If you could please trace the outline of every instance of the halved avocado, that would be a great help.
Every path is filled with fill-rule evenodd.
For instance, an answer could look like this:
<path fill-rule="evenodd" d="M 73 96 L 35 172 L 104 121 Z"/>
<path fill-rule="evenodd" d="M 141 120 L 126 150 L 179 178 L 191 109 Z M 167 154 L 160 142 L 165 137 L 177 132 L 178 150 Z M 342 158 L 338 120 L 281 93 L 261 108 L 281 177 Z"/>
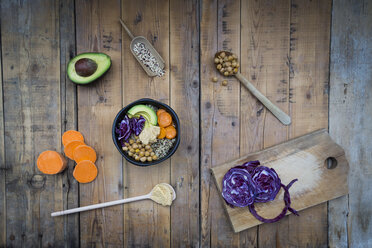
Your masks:
<path fill-rule="evenodd" d="M 111 58 L 107 54 L 101 53 L 83 53 L 76 56 L 68 62 L 67 72 L 69 79 L 74 82 L 78 84 L 87 84 L 92 82 L 101 77 L 104 73 L 108 71 L 111 65 Z"/>
<path fill-rule="evenodd" d="M 157 116 L 155 111 L 149 107 L 145 105 L 139 104 L 141 105 L 136 105 L 129 109 L 127 113 L 130 118 L 134 117 L 138 118 L 141 116 L 143 116 L 146 120 L 149 123 L 155 126 L 157 125 Z"/>

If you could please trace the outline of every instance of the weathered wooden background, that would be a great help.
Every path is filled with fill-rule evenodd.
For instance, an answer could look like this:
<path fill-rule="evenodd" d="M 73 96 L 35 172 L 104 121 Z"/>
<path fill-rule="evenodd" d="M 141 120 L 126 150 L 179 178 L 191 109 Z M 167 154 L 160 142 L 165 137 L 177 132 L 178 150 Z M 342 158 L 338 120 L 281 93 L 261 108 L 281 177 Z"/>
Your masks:
<path fill-rule="evenodd" d="M 1 0 L 1 26 L 0 75 L 0 247 L 256 247 L 372 247 L 372 203 L 372 128 L 372 2 L 367 0 L 242 0 L 238 1 L 216 0 L 135 0 L 32 0 Z M 210 168 L 238 156 L 268 147 L 320 128 L 328 128 L 332 136 L 345 150 L 350 164 L 349 195 L 300 212 L 300 217 L 288 216 L 276 224 L 267 224 L 234 234 L 222 207 L 220 198 L 210 174 Z M 176 154 L 168 162 L 148 168 L 140 168 L 124 162 L 112 143 L 111 136 L 112 121 L 117 112 L 128 103 L 141 97 L 150 97 L 169 104 L 177 111 L 182 123 L 182 142 Z M 99 176 L 92 184 L 80 185 L 72 178 L 73 163 L 69 163 L 69 169 L 57 176 L 41 175 L 35 165 L 36 157 L 45 149 L 61 150 L 61 134 L 67 129 L 78 129 L 84 134 L 87 143 L 97 149 Z M 292 117 L 292 125 L 288 127 L 282 125 L 233 78 L 227 87 L 211 83 L 211 76 L 217 76 L 211 59 L 216 50 L 233 50 L 241 59 L 241 71 L 254 85 Z M 147 193 L 157 182 L 170 182 L 177 190 L 177 199 L 169 209 L 147 201 L 113 207 L 57 218 L 50 218 L 51 211 L 59 210 Z M 87 86 L 76 86 L 66 78 L 66 64 L 75 54 L 89 51 L 105 52 L 111 56 L 113 65 L 108 74 L 97 82 Z M 165 77 L 151 79 L 146 76 L 129 51 L 130 40 L 117 21 L 121 16 L 134 34 L 147 37 L 166 61 L 167 72 Z"/>

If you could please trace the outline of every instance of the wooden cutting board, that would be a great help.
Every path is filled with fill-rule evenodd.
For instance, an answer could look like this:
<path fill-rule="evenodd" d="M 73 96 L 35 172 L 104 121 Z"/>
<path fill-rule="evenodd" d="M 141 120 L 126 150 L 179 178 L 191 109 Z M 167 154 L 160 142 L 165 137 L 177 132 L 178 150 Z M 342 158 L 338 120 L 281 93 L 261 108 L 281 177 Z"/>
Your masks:
<path fill-rule="evenodd" d="M 226 204 L 221 195 L 222 184 L 222 180 L 226 172 L 231 168 L 249 161 L 255 160 L 259 160 L 261 164 L 275 169 L 281 179 L 283 184 L 286 185 L 293 179 L 298 179 L 289 190 L 292 202 L 291 207 L 299 211 L 341 196 L 348 193 L 348 182 L 347 184 L 349 166 L 344 154 L 344 150 L 331 139 L 326 130 L 320 130 L 269 148 L 259 152 L 253 153 L 211 169 L 217 185 L 223 203 L 235 232 L 238 232 L 263 223 L 252 216 L 247 207 L 245 208 L 231 207 Z M 282 188 L 274 201 L 266 203 L 256 203 L 255 208 L 260 215 L 267 218 L 272 218 L 278 215 L 284 206 L 283 197 L 283 190 Z M 337 164 L 335 168 L 328 169 L 329 165 L 326 161 L 328 158 L 334 158 L 337 162 L 333 161 L 333 165 Z"/>

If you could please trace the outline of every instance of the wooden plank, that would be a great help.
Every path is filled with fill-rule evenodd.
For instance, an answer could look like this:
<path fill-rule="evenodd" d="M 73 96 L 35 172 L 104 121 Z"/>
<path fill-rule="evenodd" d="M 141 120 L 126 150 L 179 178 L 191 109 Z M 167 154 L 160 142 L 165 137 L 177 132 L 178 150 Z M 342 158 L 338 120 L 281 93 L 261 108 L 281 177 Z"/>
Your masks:
<path fill-rule="evenodd" d="M 329 247 L 372 247 L 371 235 L 372 231 L 371 218 L 371 202 L 372 194 L 371 165 L 372 161 L 371 152 L 371 145 L 372 131 L 370 127 L 372 120 L 372 79 L 371 75 L 372 47 L 371 43 L 372 35 L 372 3 L 368 1 L 352 2 L 342 0 L 333 2 L 331 50 L 330 87 L 329 127 L 331 136 L 344 148 L 350 164 L 351 172 L 349 176 L 349 196 L 329 202 Z"/>
<path fill-rule="evenodd" d="M 286 0 L 278 1 L 258 1 L 242 0 L 241 17 L 241 73 L 247 77 L 255 86 L 273 102 L 283 110 L 288 113 L 289 101 L 288 81 L 289 71 L 286 65 L 289 46 L 290 1 Z M 241 156 L 252 152 L 257 151 L 287 140 L 287 127 L 283 125 L 265 108 L 246 89 L 242 88 L 241 95 Z M 248 231 L 252 233 L 252 241 L 251 246 L 267 247 L 271 247 L 275 246 L 275 238 L 281 228 L 280 223 L 259 226 L 258 240 L 253 236 L 257 233 L 257 228 L 252 228 Z"/>
<path fill-rule="evenodd" d="M 181 121 L 181 143 L 177 151 L 171 159 L 171 179 L 172 185 L 176 186 L 177 196 L 177 200 L 172 204 L 171 213 L 171 247 L 199 247 L 199 214 L 195 214 L 199 212 L 199 92 L 200 88 L 199 81 L 199 0 L 187 1 L 176 1 L 174 0 L 170 2 L 170 38 L 171 90 L 170 99 L 172 108 L 176 111 Z"/>
<path fill-rule="evenodd" d="M 61 93 L 61 102 L 62 132 L 69 130 L 77 130 L 77 86 L 69 80 L 66 71 L 67 65 L 70 59 L 74 57 L 76 53 L 75 36 L 75 2 L 72 0 L 66 0 L 59 3 L 60 21 L 59 19 L 60 39 L 60 71 Z M 74 161 L 68 160 L 68 171 L 63 178 L 63 199 L 63 209 L 67 209 L 74 208 L 79 206 L 79 183 L 73 178 L 72 174 L 74 167 Z M 64 223 L 64 242 L 67 247 L 79 247 L 79 214 L 69 215 L 63 217 Z"/>
<path fill-rule="evenodd" d="M 6 173 L 7 246 L 47 246 L 53 244 L 64 245 L 64 219 L 52 219 L 49 214 L 55 209 L 63 208 L 63 182 L 64 175 L 50 176 L 42 175 L 36 167 L 36 160 L 40 152 L 47 149 L 61 151 L 61 99 L 59 57 L 59 7 L 58 2 L 42 1 L 28 1 L 20 3 L 13 1 L 1 2 L 1 14 L 2 18 L 1 27 L 2 46 L 3 54 L 3 75 L 5 147 L 6 167 L 10 169 Z"/>
<path fill-rule="evenodd" d="M 201 74 L 202 72 L 201 81 L 201 130 L 202 134 L 201 147 L 201 213 L 202 217 L 201 224 L 201 245 L 214 247 L 219 246 L 239 246 L 241 239 L 244 244 L 250 237 L 247 233 L 240 234 L 233 234 L 231 227 L 225 214 L 215 186 L 210 177 L 210 168 L 231 159 L 239 156 L 240 130 L 240 124 L 239 120 L 240 112 L 240 84 L 235 78 L 227 78 L 228 82 L 228 87 L 221 86 L 221 81 L 226 79 L 219 75 L 214 67 L 213 58 L 214 54 L 219 50 L 228 50 L 240 54 L 240 1 L 203 1 L 201 4 Z M 216 75 L 219 79 L 219 83 L 212 83 L 211 78 Z"/>
<path fill-rule="evenodd" d="M 328 97 L 329 75 L 328 76 L 329 59 L 331 1 L 303 1 L 293 0 L 291 6 L 291 11 L 290 36 L 291 44 L 288 64 L 290 71 L 290 91 L 292 94 L 290 98 L 290 114 L 292 118 L 292 124 L 289 128 L 289 137 L 293 138 L 310 132 L 320 128 L 328 128 Z M 327 206 L 325 203 L 301 212 L 299 217 L 292 215 L 288 217 L 288 224 L 287 228 L 283 228 L 282 234 L 289 238 L 279 245 L 286 246 L 292 245 L 301 247 L 305 246 L 316 247 L 327 247 Z"/>
<path fill-rule="evenodd" d="M 0 31 L 0 231 L 0 247 L 6 247 L 6 186 L 5 182 L 6 178 L 6 172 L 7 168 L 5 162 L 4 131 L 4 120 L 3 97 L 3 88 L 2 63 L 1 34 L 1 28 Z M 1 18 L 0 20 L 0 27 L 1 25 Z"/>
<path fill-rule="evenodd" d="M 230 168 L 250 161 L 257 160 L 261 161 L 265 166 L 275 169 L 284 185 L 288 184 L 294 179 L 298 179 L 298 183 L 295 183 L 290 189 L 291 200 L 292 202 L 291 207 L 299 211 L 341 196 L 348 193 L 347 178 L 349 167 L 345 157 L 345 153 L 341 147 L 332 141 L 327 132 L 323 129 L 289 141 L 243 157 L 213 168 L 212 170 L 220 195 L 222 191 L 222 181 L 224 176 Z M 248 208 L 233 208 L 229 206 L 223 201 L 224 206 L 236 233 L 251 227 L 263 223 L 251 215 Z M 279 214 L 283 208 L 283 197 L 284 191 L 282 190 L 277 198 L 269 203 L 261 204 L 255 204 L 255 207 L 260 214 L 268 218 L 273 218 Z M 330 157 L 337 160 L 337 166 L 329 170 L 325 165 L 325 160 Z"/>
<path fill-rule="evenodd" d="M 86 143 L 95 148 L 97 155 L 98 178 L 90 184 L 80 184 L 80 206 L 123 198 L 122 157 L 117 151 L 113 143 L 111 133 L 113 120 L 122 105 L 121 64 L 121 27 L 118 21 L 120 17 L 120 2 L 114 0 L 108 1 L 99 0 L 93 1 L 83 1 L 79 0 L 75 2 L 76 12 L 76 30 L 77 52 L 104 52 L 112 58 L 112 65 L 110 70 L 103 78 L 92 84 L 84 86 L 78 86 L 78 126 L 85 138 Z M 85 247 L 100 246 L 106 246 L 115 247 L 123 245 L 123 206 L 116 206 L 82 213 L 80 214 L 81 246 Z"/>
<path fill-rule="evenodd" d="M 153 1 L 149 2 L 144 0 L 138 1 L 126 0 L 122 2 L 122 17 L 124 21 L 135 36 L 144 36 L 149 40 L 165 61 L 166 73 L 163 77 L 159 77 L 149 78 L 138 63 L 129 50 L 130 40 L 127 34 L 123 32 L 122 38 L 123 68 L 123 98 L 124 106 L 135 100 L 145 97 L 149 97 L 168 104 L 170 103 L 170 86 L 169 81 L 170 77 L 169 62 L 169 1 L 161 0 Z M 150 201 L 143 201 L 125 205 L 124 210 L 125 215 L 124 224 L 125 229 L 124 234 L 125 246 L 150 247 L 148 246 L 163 247 L 169 247 L 171 231 L 170 228 L 170 219 L 171 217 L 170 208 L 162 206 Z M 170 160 L 154 166 L 142 168 L 126 162 L 124 168 L 124 193 L 125 197 L 135 196 L 147 193 L 158 183 L 165 182 L 170 183 Z"/>

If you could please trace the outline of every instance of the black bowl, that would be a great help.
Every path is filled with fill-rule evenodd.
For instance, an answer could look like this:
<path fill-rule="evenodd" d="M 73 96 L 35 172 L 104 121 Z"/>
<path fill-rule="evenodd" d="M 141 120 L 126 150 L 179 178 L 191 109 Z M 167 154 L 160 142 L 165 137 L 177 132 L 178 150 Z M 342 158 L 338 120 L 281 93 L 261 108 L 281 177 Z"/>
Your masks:
<path fill-rule="evenodd" d="M 166 160 L 172 156 L 178 148 L 180 141 L 180 123 L 179 119 L 177 115 L 173 109 L 167 105 L 158 101 L 152 99 L 144 98 L 131 103 L 119 111 L 113 122 L 112 133 L 113 142 L 120 153 L 127 161 L 135 165 L 140 166 L 148 166 L 157 164 L 162 162 Z M 163 108 L 171 115 L 177 131 L 176 141 L 171 149 L 167 155 L 161 159 L 150 162 L 142 162 L 134 160 L 134 158 L 130 157 L 127 153 L 122 150 L 122 146 L 118 139 L 118 136 L 115 131 L 116 127 L 118 127 L 120 122 L 121 122 L 129 109 L 134 106 L 139 104 L 141 104 L 148 105 L 146 104 L 152 105 L 158 108 Z"/>

